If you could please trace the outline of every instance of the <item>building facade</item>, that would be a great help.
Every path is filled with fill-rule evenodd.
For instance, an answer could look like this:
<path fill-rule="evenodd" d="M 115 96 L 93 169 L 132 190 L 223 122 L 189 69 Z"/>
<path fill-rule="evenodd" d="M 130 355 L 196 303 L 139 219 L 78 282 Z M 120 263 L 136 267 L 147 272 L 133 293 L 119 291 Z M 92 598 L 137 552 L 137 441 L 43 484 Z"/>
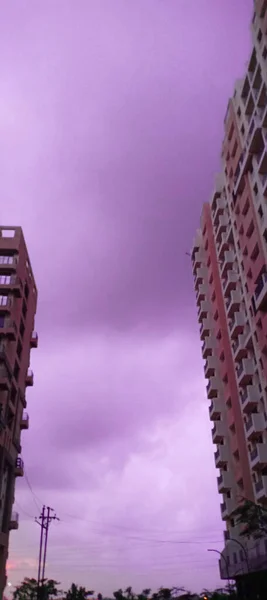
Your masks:
<path fill-rule="evenodd" d="M 29 369 L 30 353 L 31 348 L 37 347 L 38 337 L 34 330 L 34 323 L 37 301 L 37 291 L 22 231 L 20 227 L 0 227 L 0 234 L 0 600 L 2 597 L 6 582 L 6 562 L 8 555 L 9 532 L 13 529 L 18 529 L 18 514 L 12 510 L 14 500 L 15 482 L 16 478 L 24 475 L 24 467 L 21 455 L 21 431 L 29 428 L 29 418 L 26 410 L 26 388 L 33 385 L 33 372 Z"/>
<path fill-rule="evenodd" d="M 225 547 L 220 564 L 222 578 L 227 578 L 251 570 L 267 569 L 267 540 L 263 539 L 251 542 L 240 536 L 241 532 L 233 513 L 244 498 L 267 505 L 267 0 L 254 1 L 254 12 L 251 30 L 253 45 L 244 78 L 236 83 L 234 94 L 228 104 L 225 120 L 225 133 L 222 148 L 222 172 L 217 178 L 211 201 L 203 206 L 200 228 L 197 232 L 192 251 L 192 261 L 203 355 L 205 376 L 208 381 L 207 394 L 210 401 L 209 414 L 213 424 L 212 439 L 216 446 L 215 465 L 219 472 L 217 480 L 218 491 L 221 495 L 221 516 L 225 523 Z"/>

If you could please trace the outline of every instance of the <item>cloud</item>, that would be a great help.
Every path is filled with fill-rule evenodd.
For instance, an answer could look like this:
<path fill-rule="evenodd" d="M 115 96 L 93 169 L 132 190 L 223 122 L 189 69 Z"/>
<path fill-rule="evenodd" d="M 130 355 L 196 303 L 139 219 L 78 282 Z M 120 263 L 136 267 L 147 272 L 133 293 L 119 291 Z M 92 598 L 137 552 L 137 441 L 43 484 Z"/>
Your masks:
<path fill-rule="evenodd" d="M 51 527 L 47 571 L 66 587 L 72 580 L 106 592 L 131 583 L 137 588 L 180 583 L 191 587 L 193 573 L 196 588 L 218 584 L 217 558 L 206 553 L 208 526 L 214 529 L 216 548 L 221 544 L 221 525 L 198 336 L 190 262 L 185 253 L 190 247 L 203 202 L 209 198 L 220 155 L 224 114 L 235 77 L 242 73 L 249 46 L 250 0 L 223 1 L 203 0 L 112 2 L 80 0 L 79 7 L 64 0 L 47 0 L 44 6 L 30 0 L 26 3 L 7 2 L 3 8 L 0 26 L 0 185 L 2 222 L 22 224 L 40 295 L 36 323 L 41 342 L 30 360 L 35 372 L 35 387 L 27 392 L 30 430 L 22 435 L 27 478 L 17 483 L 16 500 L 21 519 L 19 532 L 11 536 L 12 583 L 27 575 L 35 575 L 40 530 L 33 520 L 43 503 L 54 506 L 62 520 Z M 175 532 L 186 545 L 174 544 Z M 202 544 L 188 544 L 193 539 Z"/>

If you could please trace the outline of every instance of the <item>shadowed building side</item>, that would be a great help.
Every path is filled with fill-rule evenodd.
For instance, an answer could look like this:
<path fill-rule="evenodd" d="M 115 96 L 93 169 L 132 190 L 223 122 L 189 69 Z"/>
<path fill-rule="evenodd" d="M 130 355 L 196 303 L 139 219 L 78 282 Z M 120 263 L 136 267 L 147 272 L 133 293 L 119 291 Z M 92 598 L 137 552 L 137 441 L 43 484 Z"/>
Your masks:
<path fill-rule="evenodd" d="M 29 366 L 31 348 L 36 348 L 38 344 L 38 337 L 34 329 L 34 323 L 37 301 L 37 291 L 21 227 L 0 227 L 0 600 L 1 600 L 6 583 L 6 563 L 8 555 L 9 531 L 19 527 L 19 515 L 12 510 L 14 500 L 15 484 L 16 477 L 22 477 L 24 473 L 24 465 L 21 456 L 21 431 L 29 428 L 29 417 L 26 411 L 26 388 L 33 385 L 33 374 Z"/>

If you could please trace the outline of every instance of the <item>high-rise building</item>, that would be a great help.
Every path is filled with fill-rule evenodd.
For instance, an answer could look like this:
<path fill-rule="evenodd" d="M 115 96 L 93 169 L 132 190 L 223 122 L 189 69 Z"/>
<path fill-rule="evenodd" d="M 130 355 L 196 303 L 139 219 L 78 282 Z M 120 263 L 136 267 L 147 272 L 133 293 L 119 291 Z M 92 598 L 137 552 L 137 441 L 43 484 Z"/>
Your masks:
<path fill-rule="evenodd" d="M 27 386 L 33 386 L 33 372 L 29 369 L 30 353 L 31 348 L 37 347 L 38 337 L 34 330 L 34 322 L 37 300 L 37 291 L 21 227 L 0 227 L 0 600 L 6 583 L 6 562 L 8 555 L 9 531 L 18 528 L 18 514 L 13 511 L 14 494 L 16 477 L 22 477 L 24 473 L 24 467 L 21 455 L 21 431 L 29 428 L 29 417 L 25 411 L 27 404 L 25 395 Z"/>
<path fill-rule="evenodd" d="M 207 394 L 210 401 L 209 414 L 213 423 L 212 440 L 217 447 L 215 453 L 215 464 L 219 472 L 217 480 L 218 490 L 222 497 L 220 514 L 225 522 L 225 546 L 220 564 L 222 578 L 260 569 L 267 569 L 267 539 L 249 540 L 243 537 L 234 512 L 244 498 L 267 505 L 267 0 L 255 0 L 253 18 L 251 26 L 253 45 L 243 80 L 237 81 L 233 96 L 229 101 L 224 123 L 224 138 L 222 146 L 222 170 L 216 181 L 211 201 L 203 206 L 200 228 L 197 232 L 192 249 L 192 261 L 201 338 L 205 377 L 208 381 Z"/>

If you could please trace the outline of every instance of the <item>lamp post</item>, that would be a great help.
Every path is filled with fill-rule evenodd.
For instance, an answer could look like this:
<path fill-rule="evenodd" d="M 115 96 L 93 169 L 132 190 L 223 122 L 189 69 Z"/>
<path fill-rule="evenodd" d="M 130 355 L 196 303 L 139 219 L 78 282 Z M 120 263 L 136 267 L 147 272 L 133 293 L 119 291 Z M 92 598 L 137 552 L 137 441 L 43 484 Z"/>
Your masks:
<path fill-rule="evenodd" d="M 238 540 L 234 538 L 229 538 L 229 542 L 230 541 L 237 543 L 242 549 L 244 553 L 247 566 L 247 570 L 248 574 L 250 572 L 250 568 L 249 563 L 247 550 L 243 544 Z"/>
<path fill-rule="evenodd" d="M 216 549 L 208 549 L 208 552 L 214 552 L 220 555 L 223 559 L 225 563 L 226 567 L 226 571 L 228 583 L 228 589 L 230 593 L 231 584 L 230 583 L 230 578 L 228 564 L 227 560 L 224 555 L 223 553 Z"/>

